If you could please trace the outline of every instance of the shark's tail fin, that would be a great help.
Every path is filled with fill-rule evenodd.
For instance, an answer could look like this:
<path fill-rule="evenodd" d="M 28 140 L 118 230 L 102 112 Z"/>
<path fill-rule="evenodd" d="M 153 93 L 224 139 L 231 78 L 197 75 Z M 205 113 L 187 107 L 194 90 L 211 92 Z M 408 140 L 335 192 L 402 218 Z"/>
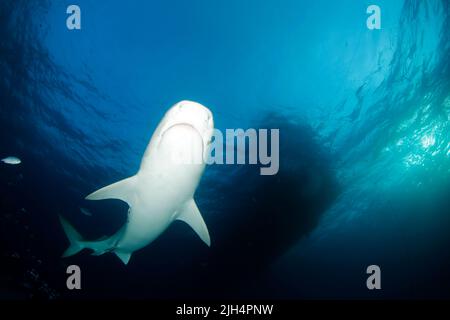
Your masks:
<path fill-rule="evenodd" d="M 63 254 L 62 257 L 66 257 L 74 255 L 85 248 L 82 241 L 83 241 L 82 237 L 67 220 L 66 220 L 61 216 L 59 216 L 62 225 L 68 239 L 70 243 L 70 245 Z"/>

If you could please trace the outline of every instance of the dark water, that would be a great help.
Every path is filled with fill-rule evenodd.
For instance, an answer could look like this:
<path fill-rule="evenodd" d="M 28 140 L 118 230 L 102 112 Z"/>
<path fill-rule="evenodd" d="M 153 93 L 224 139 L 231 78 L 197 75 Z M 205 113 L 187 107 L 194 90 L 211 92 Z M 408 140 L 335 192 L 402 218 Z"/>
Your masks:
<path fill-rule="evenodd" d="M 450 157 L 450 3 L 446 0 L 418 1 L 376 1 L 382 10 L 382 30 L 366 29 L 366 1 L 264 1 L 153 1 L 77 1 L 82 10 L 82 30 L 68 31 L 65 25 L 67 2 L 4 0 L 0 4 L 0 157 L 17 156 L 23 161 L 19 166 L 0 165 L 0 269 L 0 298 L 220 298 L 450 298 Z M 60 258 L 68 243 L 57 217 L 63 214 L 88 240 L 115 233 L 126 220 L 127 204 L 115 200 L 90 203 L 82 199 L 94 190 L 134 174 L 154 128 L 169 107 L 183 98 L 198 101 L 211 108 L 217 128 L 280 128 L 280 171 L 274 176 L 259 176 L 259 167 L 244 165 L 212 165 L 207 168 L 195 197 L 212 237 L 212 247 L 207 249 L 188 226 L 177 221 L 153 243 L 134 254 L 127 267 L 113 255 L 91 256 L 87 250 L 66 260 Z M 366 266 L 378 264 L 382 272 L 382 291 L 369 291 L 366 287 Z M 66 268 L 73 263 L 82 269 L 82 291 L 66 290 Z M 93 216 L 82 214 L 79 207 L 87 208 Z"/>

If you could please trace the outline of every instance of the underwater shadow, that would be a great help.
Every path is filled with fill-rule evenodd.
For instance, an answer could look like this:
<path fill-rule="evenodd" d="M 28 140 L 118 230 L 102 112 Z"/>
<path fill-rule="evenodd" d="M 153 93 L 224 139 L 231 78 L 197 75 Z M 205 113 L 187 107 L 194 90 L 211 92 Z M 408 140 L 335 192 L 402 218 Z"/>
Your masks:
<path fill-rule="evenodd" d="M 337 197 L 340 191 L 330 157 L 327 152 L 319 143 L 312 128 L 305 124 L 298 124 L 283 116 L 269 113 L 256 128 L 278 128 L 280 132 L 280 165 L 278 174 L 270 176 L 261 176 L 259 165 L 214 165 L 208 168 L 196 195 L 196 199 L 207 199 L 199 202 L 199 206 L 204 215 L 211 234 L 212 244 L 207 262 L 202 262 L 200 267 L 194 262 L 190 280 L 177 278 L 174 282 L 178 288 L 177 293 L 181 296 L 197 296 L 238 297 L 241 288 L 256 282 L 261 271 L 314 229 L 318 224 L 322 215 Z"/>

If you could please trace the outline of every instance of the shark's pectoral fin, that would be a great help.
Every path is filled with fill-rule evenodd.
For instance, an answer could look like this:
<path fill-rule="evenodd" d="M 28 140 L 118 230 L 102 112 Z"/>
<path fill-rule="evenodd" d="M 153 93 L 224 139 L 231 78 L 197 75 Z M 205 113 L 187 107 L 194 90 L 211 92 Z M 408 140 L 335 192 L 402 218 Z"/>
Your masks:
<path fill-rule="evenodd" d="M 114 251 L 118 258 L 120 258 L 122 262 L 126 265 L 127 265 L 131 257 L 132 253 L 125 252 L 119 251 Z"/>
<path fill-rule="evenodd" d="M 131 205 L 132 199 L 132 194 L 133 194 L 136 181 L 136 176 L 133 176 L 110 185 L 100 189 L 92 193 L 85 198 L 88 200 L 92 200 L 115 199 L 119 199 L 124 201 Z"/>
<path fill-rule="evenodd" d="M 208 230 L 206 225 L 196 204 L 192 198 L 184 206 L 181 210 L 179 216 L 178 214 L 177 220 L 183 221 L 192 227 L 192 228 L 203 241 L 210 247 L 210 238 Z"/>

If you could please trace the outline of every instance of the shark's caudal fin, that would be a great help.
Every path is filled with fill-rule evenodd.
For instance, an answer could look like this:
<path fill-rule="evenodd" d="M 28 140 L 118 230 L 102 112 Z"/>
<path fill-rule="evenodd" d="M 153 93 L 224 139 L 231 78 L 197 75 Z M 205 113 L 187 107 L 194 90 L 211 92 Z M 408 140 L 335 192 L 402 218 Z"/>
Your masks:
<path fill-rule="evenodd" d="M 88 200 L 93 200 L 114 199 L 119 199 L 131 204 L 132 200 L 132 196 L 134 188 L 136 181 L 136 176 L 131 177 L 115 183 L 100 189 L 92 193 L 85 198 Z"/>
<path fill-rule="evenodd" d="M 182 209 L 177 219 L 183 221 L 192 227 L 192 228 L 203 241 L 209 246 L 211 246 L 209 233 L 205 223 L 197 206 L 194 200 L 190 199 L 185 205 Z"/>
<path fill-rule="evenodd" d="M 59 216 L 62 225 L 70 244 L 69 248 L 63 253 L 62 257 L 68 257 L 76 254 L 84 249 L 90 249 L 93 251 L 91 254 L 96 256 L 101 255 L 105 253 L 110 251 L 114 247 L 114 243 L 117 237 L 121 231 L 110 237 L 105 236 L 96 241 L 84 241 L 82 237 L 74 228 L 68 221 L 61 216 Z"/>
<path fill-rule="evenodd" d="M 66 235 L 70 243 L 70 245 L 68 249 L 63 253 L 62 257 L 66 257 L 71 256 L 77 253 L 85 248 L 82 242 L 82 237 L 62 216 L 59 216 L 60 221 L 62 225 Z"/>

